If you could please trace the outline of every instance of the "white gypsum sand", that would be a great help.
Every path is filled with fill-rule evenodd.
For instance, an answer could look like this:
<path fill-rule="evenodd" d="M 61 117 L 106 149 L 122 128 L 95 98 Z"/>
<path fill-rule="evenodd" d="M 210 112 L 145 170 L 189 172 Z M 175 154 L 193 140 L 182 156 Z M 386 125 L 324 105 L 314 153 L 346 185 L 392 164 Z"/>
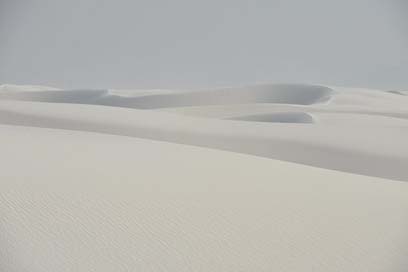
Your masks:
<path fill-rule="evenodd" d="M 94 90 L 25 91 L 24 89 L 0 93 L 0 123 L 8 124 L 80 130 L 153 139 L 214 148 L 261 156 L 347 172 L 408 181 L 408 172 L 406 168 L 408 161 L 408 97 L 388 92 L 373 90 L 334 88 L 308 85 L 284 85 L 280 84 L 238 88 L 219 89 L 204 91 L 156 91 L 149 95 L 144 91 L 135 91 L 135 95 L 130 95 L 128 90 L 124 96 L 120 91 Z"/>
<path fill-rule="evenodd" d="M 281 84 L 197 91 L 163 90 L 145 91 L 97 90 L 63 90 L 17 86 L 0 86 L 0 101 L 1 169 L 0 176 L 0 271 L 374 271 L 404 271 L 408 265 L 408 170 L 408 96 L 383 91 L 306 85 L 285 85 Z"/>

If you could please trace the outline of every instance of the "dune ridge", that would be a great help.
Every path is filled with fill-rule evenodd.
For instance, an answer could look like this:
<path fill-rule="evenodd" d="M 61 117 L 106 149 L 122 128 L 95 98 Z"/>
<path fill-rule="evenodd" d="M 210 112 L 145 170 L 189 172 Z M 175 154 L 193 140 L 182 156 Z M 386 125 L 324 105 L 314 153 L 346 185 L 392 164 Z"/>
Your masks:
<path fill-rule="evenodd" d="M 326 87 L 321 86 L 286 84 L 278 84 L 274 85 L 259 85 L 246 88 L 227 88 L 210 90 L 192 91 L 170 91 L 170 93 L 160 92 L 155 92 L 152 94 L 145 92 L 141 95 L 120 95 L 120 91 L 98 90 L 61 90 L 57 92 L 48 90 L 27 91 L 14 88 L 12 92 L 0 92 L 0 99 L 61 103 L 67 103 L 88 104 L 145 109 L 167 108 L 187 106 L 208 105 L 240 104 L 249 103 L 272 103 L 295 104 L 305 105 L 325 101 L 330 98 L 331 89 Z M 7 89 L 6 85 L 3 89 Z"/>

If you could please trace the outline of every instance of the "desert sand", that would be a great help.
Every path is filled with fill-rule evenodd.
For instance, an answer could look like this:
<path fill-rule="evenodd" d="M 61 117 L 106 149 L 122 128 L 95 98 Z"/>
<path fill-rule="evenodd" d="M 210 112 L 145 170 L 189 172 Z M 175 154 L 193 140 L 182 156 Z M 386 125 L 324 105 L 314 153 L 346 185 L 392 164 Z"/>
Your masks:
<path fill-rule="evenodd" d="M 65 90 L 41 86 L 0 85 L 0 133 L 1 141 L 0 164 L 0 271 L 406 271 L 408 260 L 408 99 L 406 92 L 295 84 L 267 84 L 261 85 L 203 90 Z"/>

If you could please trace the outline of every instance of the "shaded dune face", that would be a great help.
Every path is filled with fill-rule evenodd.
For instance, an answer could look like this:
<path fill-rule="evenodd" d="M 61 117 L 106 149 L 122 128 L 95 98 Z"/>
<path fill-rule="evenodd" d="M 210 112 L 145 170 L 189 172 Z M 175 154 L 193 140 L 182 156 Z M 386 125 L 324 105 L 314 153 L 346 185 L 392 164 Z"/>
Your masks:
<path fill-rule="evenodd" d="M 110 96 L 102 98 L 100 102 L 105 105 L 123 106 L 133 108 L 148 109 L 167 108 L 191 106 L 216 105 L 241 104 L 262 103 L 296 104 L 301 105 L 307 105 L 328 100 L 332 91 L 330 88 L 320 86 L 287 84 L 277 84 L 275 85 L 259 85 L 251 87 L 217 89 L 211 90 L 158 95 L 146 96 L 130 99 L 117 96 Z"/>
<path fill-rule="evenodd" d="M 264 103 L 307 105 L 327 101 L 330 97 L 332 90 L 326 87 L 314 85 L 280 84 L 271 84 L 269 85 L 260 85 L 249 87 L 219 89 L 200 91 L 190 91 L 178 93 L 146 95 L 135 97 L 130 97 L 110 94 L 108 90 L 66 90 L 62 91 L 8 92 L 0 93 L 0 99 L 36 101 L 41 102 L 64 103 L 90 104 L 143 109 L 149 109 L 168 108 L 190 106 L 217 105 Z"/>
<path fill-rule="evenodd" d="M 230 118 L 227 119 L 232 120 L 236 120 L 247 121 L 260 122 L 283 123 L 315 123 L 314 119 L 312 115 L 304 112 L 276 112 L 278 113 L 261 114 L 242 116 Z"/>
<path fill-rule="evenodd" d="M 389 91 L 389 93 L 391 93 L 399 95 L 407 96 L 408 95 L 408 91 Z"/>
<path fill-rule="evenodd" d="M 61 103 L 91 104 L 97 104 L 97 100 L 109 92 L 106 90 L 63 90 L 53 91 L 46 90 L 42 91 L 31 91 L 23 92 L 25 91 L 7 92 L 0 92 L 0 99 L 9 100 L 34 101 L 40 102 Z"/>

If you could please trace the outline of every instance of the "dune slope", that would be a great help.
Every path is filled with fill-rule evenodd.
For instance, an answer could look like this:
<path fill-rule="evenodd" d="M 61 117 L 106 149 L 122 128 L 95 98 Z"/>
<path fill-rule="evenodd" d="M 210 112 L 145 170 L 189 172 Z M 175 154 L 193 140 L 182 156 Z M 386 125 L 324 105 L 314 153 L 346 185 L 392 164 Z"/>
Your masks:
<path fill-rule="evenodd" d="M 250 271 L 404 271 L 407 266 L 408 244 L 407 228 L 408 218 L 408 184 L 315 168 L 263 158 L 196 147 L 144 140 L 128 137 L 50 129 L 0 125 L 2 148 L 0 159 L 2 163 L 0 201 L 0 270 L 13 272 L 38 271 Z"/>

